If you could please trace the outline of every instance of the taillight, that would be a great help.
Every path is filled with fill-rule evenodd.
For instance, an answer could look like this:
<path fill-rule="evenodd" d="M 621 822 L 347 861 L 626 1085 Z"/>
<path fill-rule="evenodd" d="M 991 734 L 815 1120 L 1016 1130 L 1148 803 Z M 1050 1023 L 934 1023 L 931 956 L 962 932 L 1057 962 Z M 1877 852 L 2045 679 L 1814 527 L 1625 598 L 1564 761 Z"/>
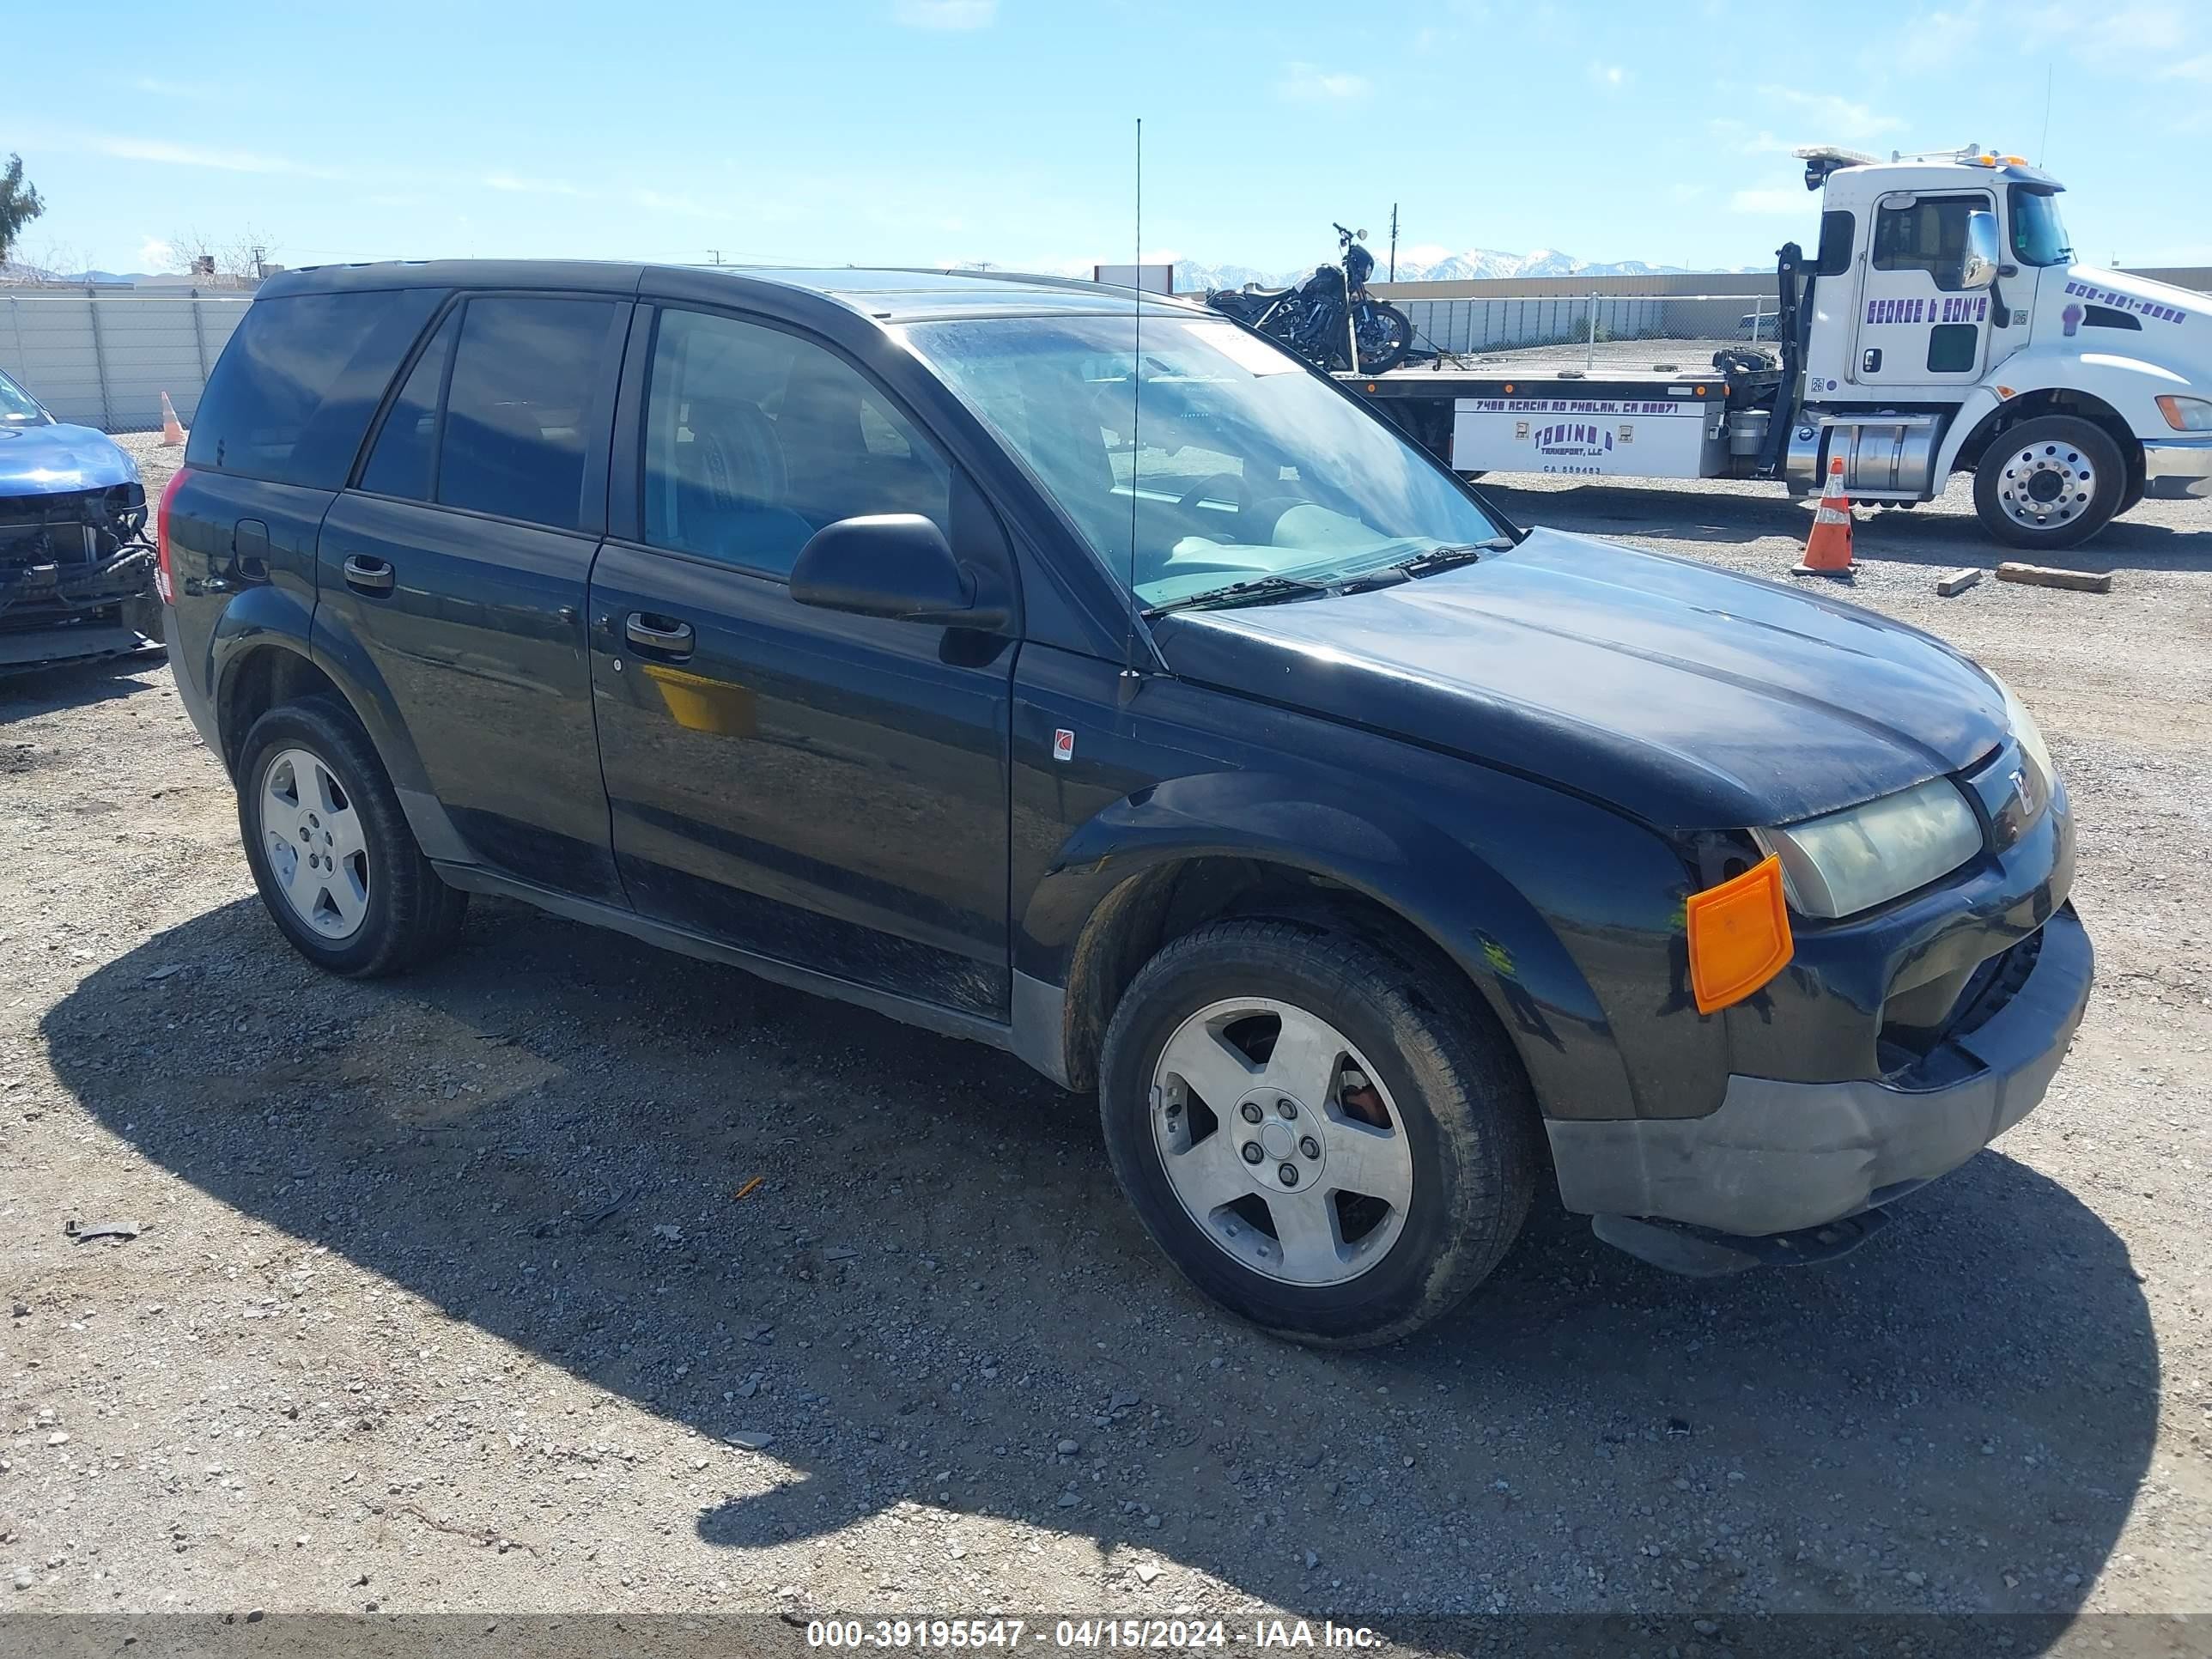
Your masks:
<path fill-rule="evenodd" d="M 174 589 L 171 543 L 170 518 L 173 501 L 189 474 L 189 469 L 180 466 L 167 484 L 158 503 L 155 520 L 155 544 L 157 557 L 155 577 L 156 592 L 164 605 L 174 605 Z"/>

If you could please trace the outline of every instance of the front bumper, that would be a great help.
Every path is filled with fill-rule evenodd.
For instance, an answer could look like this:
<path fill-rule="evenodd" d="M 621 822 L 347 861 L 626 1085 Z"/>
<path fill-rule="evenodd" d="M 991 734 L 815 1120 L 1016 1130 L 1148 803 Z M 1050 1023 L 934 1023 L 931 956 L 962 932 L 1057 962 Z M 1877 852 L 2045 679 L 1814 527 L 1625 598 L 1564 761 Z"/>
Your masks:
<path fill-rule="evenodd" d="M 2145 495 L 2155 499 L 2171 499 L 2212 495 L 2212 437 L 2172 440 L 2145 446 Z"/>
<path fill-rule="evenodd" d="M 1963 1164 L 2039 1103 L 2081 1020 L 2094 979 L 2094 950 L 2070 904 L 2052 914 L 2033 938 L 2014 949 L 2036 948 L 2033 964 L 2007 1000 L 1978 1020 L 1972 1012 L 1921 1062 L 1899 1079 L 1802 1083 L 1732 1075 L 1720 1108 L 1702 1118 L 1603 1121 L 1547 1120 L 1563 1200 L 1570 1210 L 1589 1214 L 1668 1220 L 1736 1236 L 1762 1237 L 1815 1227 L 1875 1207 Z"/>
<path fill-rule="evenodd" d="M 153 590 L 155 556 L 152 549 L 131 544 L 106 559 L 78 564 L 48 562 L 0 567 L 0 672 L 38 668 L 135 653 L 161 644 L 159 606 Z"/>

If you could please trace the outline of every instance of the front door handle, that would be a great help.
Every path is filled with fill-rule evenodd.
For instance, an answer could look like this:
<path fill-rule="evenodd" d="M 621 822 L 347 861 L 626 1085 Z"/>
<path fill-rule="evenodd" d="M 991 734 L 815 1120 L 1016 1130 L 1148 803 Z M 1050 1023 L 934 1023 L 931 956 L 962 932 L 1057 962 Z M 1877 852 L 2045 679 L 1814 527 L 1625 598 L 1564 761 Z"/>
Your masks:
<path fill-rule="evenodd" d="M 347 585 L 357 592 L 371 595 L 389 594 L 394 588 L 396 574 L 389 561 L 369 556 L 350 555 L 343 561 L 343 572 Z"/>
<path fill-rule="evenodd" d="M 625 632 L 631 645 L 671 659 L 688 658 L 693 652 L 696 636 L 694 628 L 687 623 L 634 612 L 626 617 Z"/>

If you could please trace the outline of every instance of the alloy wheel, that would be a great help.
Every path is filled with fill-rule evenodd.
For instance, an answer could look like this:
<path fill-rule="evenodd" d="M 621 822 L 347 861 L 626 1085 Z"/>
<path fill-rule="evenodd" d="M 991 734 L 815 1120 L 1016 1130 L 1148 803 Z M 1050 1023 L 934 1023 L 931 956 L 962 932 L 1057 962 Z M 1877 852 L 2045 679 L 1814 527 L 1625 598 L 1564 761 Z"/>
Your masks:
<path fill-rule="evenodd" d="M 1308 1287 L 1344 1283 L 1378 1264 L 1401 1232 L 1413 1189 L 1413 1153 L 1403 1118 L 1374 1071 L 1334 1025 L 1310 1012 L 1267 998 L 1239 998 L 1213 1003 L 1187 1017 L 1164 1044 L 1154 1070 L 1150 1111 L 1155 1146 L 1175 1195 L 1206 1238 L 1237 1262 L 1273 1279 Z"/>
<path fill-rule="evenodd" d="M 371 878 L 364 826 L 348 791 L 326 763 L 307 749 L 289 746 L 275 752 L 263 768 L 258 804 L 259 826 L 270 872 L 292 911 L 319 936 L 337 942 L 351 937 L 365 921 Z"/>

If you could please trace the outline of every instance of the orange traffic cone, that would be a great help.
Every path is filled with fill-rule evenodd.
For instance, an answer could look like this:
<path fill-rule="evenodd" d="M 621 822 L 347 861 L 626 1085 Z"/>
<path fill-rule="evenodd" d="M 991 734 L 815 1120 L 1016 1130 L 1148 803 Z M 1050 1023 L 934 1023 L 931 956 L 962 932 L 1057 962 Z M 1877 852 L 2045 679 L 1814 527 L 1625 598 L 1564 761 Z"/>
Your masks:
<path fill-rule="evenodd" d="M 1791 574 L 1850 577 L 1853 572 L 1852 520 L 1850 504 L 1844 487 L 1844 463 L 1839 456 L 1832 460 L 1827 481 L 1818 507 L 1803 558 Z"/>
<path fill-rule="evenodd" d="M 161 447 L 182 447 L 186 441 L 187 434 L 177 415 L 168 394 L 165 391 L 160 394 L 162 414 L 162 435 L 160 441 Z"/>

